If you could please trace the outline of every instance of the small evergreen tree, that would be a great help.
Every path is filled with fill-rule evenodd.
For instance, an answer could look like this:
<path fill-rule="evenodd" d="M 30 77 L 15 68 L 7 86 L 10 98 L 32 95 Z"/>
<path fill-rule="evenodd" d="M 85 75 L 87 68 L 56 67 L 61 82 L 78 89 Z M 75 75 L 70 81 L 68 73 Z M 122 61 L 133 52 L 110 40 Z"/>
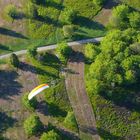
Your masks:
<path fill-rule="evenodd" d="M 36 115 L 32 115 L 28 117 L 24 122 L 24 127 L 25 133 L 28 135 L 26 136 L 30 136 L 37 135 L 41 129 L 42 129 L 43 125 L 38 116 Z"/>
<path fill-rule="evenodd" d="M 41 140 L 61 140 L 61 139 L 60 135 L 53 130 L 49 131 L 47 133 L 43 133 L 40 139 Z"/>
<path fill-rule="evenodd" d="M 15 67 L 19 67 L 19 63 L 20 63 L 18 58 L 16 54 L 12 53 L 10 57 L 10 64 Z"/>

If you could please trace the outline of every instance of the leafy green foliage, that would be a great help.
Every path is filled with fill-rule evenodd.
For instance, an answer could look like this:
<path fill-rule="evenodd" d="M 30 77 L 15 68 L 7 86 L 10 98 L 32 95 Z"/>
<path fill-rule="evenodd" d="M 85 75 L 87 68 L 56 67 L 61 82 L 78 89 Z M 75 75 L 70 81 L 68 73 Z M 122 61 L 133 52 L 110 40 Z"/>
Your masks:
<path fill-rule="evenodd" d="M 128 17 L 127 17 L 129 13 L 129 9 L 130 10 L 128 6 L 124 5 L 120 5 L 116 7 L 115 7 L 112 12 L 112 16 L 110 20 L 109 26 L 111 26 L 113 28 L 123 29 L 127 27 L 128 27 Z"/>
<path fill-rule="evenodd" d="M 14 5 L 11 4 L 9 5 L 5 8 L 5 12 L 11 19 L 15 19 L 19 17 L 19 13 Z"/>
<path fill-rule="evenodd" d="M 77 123 L 73 112 L 68 112 L 66 117 L 64 121 L 64 125 L 70 129 L 76 131 L 78 130 Z"/>
<path fill-rule="evenodd" d="M 27 136 L 30 136 L 37 135 L 42 128 L 43 127 L 42 123 L 39 118 L 39 117 L 35 115 L 32 115 L 28 117 L 24 122 L 24 126 L 25 134 L 26 132 Z"/>
<path fill-rule="evenodd" d="M 34 111 L 35 107 L 36 109 L 37 101 L 35 97 L 31 100 L 28 100 L 28 93 L 27 93 L 23 95 L 22 99 L 22 103 L 25 108 L 31 110 L 29 111 Z"/>
<path fill-rule="evenodd" d="M 41 140 L 61 140 L 61 139 L 60 135 L 53 130 L 49 131 L 47 133 L 43 133 L 40 139 Z"/>
<path fill-rule="evenodd" d="M 61 18 L 63 23 L 68 24 L 72 24 L 75 19 L 76 19 L 76 12 L 72 9 L 70 8 L 66 9 L 68 8 L 64 9 L 64 10 L 61 16 L 63 17 Z"/>
<path fill-rule="evenodd" d="M 65 64 L 66 63 L 69 56 L 72 52 L 72 49 L 68 46 L 66 42 L 61 42 L 63 43 L 59 43 L 57 49 L 56 47 L 56 52 L 58 55 L 58 56 L 62 62 L 63 63 Z"/>
<path fill-rule="evenodd" d="M 63 32 L 65 37 L 68 38 L 72 38 L 73 37 L 75 33 L 74 34 L 74 29 L 75 29 L 73 25 L 64 25 L 63 28 Z"/>
<path fill-rule="evenodd" d="M 130 12 L 129 19 L 130 25 L 132 28 L 139 29 L 140 27 L 140 13 L 138 12 L 132 12 L 131 14 Z"/>
<path fill-rule="evenodd" d="M 85 47 L 85 56 L 88 62 L 93 62 L 96 57 L 98 54 L 100 50 L 99 49 L 97 45 L 91 44 L 87 44 Z"/>
<path fill-rule="evenodd" d="M 37 55 L 37 47 L 33 46 L 32 46 L 28 48 L 27 52 L 30 57 L 35 58 Z"/>
<path fill-rule="evenodd" d="M 29 18 L 33 19 L 38 18 L 38 14 L 37 7 L 33 4 L 29 3 L 28 6 L 28 10 L 27 14 Z"/>
<path fill-rule="evenodd" d="M 106 0 L 93 0 L 93 2 L 97 5 L 103 5 Z"/>
<path fill-rule="evenodd" d="M 102 41 L 100 47 L 100 53 L 96 57 L 93 63 L 90 65 L 88 73 L 86 76 L 86 83 L 87 89 L 97 117 L 97 123 L 100 135 L 104 139 L 114 140 L 123 139 L 130 139 L 128 138 L 137 139 L 139 136 L 139 128 L 140 124 L 138 121 L 140 116 L 139 101 L 139 95 L 138 93 L 140 89 L 138 88 L 140 77 L 140 59 L 138 45 L 138 34 L 140 33 L 132 29 L 128 29 L 124 31 L 116 30 L 110 31 L 107 35 Z M 134 119 L 132 119 L 134 115 Z M 135 130 L 135 134 L 134 131 L 132 131 Z"/>
<path fill-rule="evenodd" d="M 19 67 L 19 63 L 20 63 L 18 58 L 16 54 L 12 53 L 10 56 L 10 64 L 15 67 Z"/>

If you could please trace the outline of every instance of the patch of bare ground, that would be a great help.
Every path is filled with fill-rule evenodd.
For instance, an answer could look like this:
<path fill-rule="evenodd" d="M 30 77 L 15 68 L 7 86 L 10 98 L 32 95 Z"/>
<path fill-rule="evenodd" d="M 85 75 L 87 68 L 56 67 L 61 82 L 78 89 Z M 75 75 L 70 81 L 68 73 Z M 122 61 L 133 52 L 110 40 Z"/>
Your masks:
<path fill-rule="evenodd" d="M 111 16 L 113 7 L 117 6 L 119 4 L 117 3 L 113 0 L 107 0 L 107 1 L 100 12 L 95 16 L 95 21 L 99 22 L 100 23 L 105 26 L 107 25 Z"/>
<path fill-rule="evenodd" d="M 99 140 L 100 138 L 97 132 L 95 118 L 90 101 L 89 100 L 85 90 L 84 79 L 84 57 L 82 53 L 82 52 L 75 50 L 75 51 L 71 56 L 68 62 L 68 69 L 69 69 L 73 72 L 68 72 L 66 75 L 66 86 L 68 93 L 69 99 L 75 114 L 75 115 L 78 125 L 80 132 L 80 138 L 83 140 Z M 73 48 L 76 49 L 76 48 L 77 47 Z"/>
<path fill-rule="evenodd" d="M 30 91 L 39 84 L 38 83 L 37 75 L 31 71 L 33 71 L 33 66 L 31 70 L 27 67 L 28 71 L 25 71 L 21 69 L 18 69 L 14 70 L 7 67 L 6 65 L 7 69 L 5 70 L 6 69 L 1 69 L 0 72 L 0 82 L 1 80 L 0 87 L 0 108 L 2 112 L 4 112 L 9 115 L 9 119 L 11 120 L 15 120 L 12 126 L 7 129 L 2 130 L 2 128 L 0 128 L 5 137 L 11 140 L 16 140 L 14 139 L 21 140 L 25 140 L 27 139 L 23 129 L 23 121 L 31 114 L 24 109 L 23 108 L 21 102 L 21 98 L 23 94 Z M 9 125 L 10 123 L 7 119 L 4 123 L 4 125 Z M 35 140 L 39 138 L 32 137 L 31 140 Z M 23 58 L 22 63 L 27 63 Z M 5 68 L 4 65 L 3 68 Z M 30 65 L 32 64 L 27 64 Z"/>

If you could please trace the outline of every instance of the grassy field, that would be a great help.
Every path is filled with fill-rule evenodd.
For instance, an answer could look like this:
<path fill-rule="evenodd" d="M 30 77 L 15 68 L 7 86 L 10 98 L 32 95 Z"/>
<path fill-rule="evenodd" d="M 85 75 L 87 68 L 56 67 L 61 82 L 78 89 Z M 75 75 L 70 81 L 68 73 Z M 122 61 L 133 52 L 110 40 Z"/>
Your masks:
<path fill-rule="evenodd" d="M 62 29 L 63 25 L 61 22 L 61 13 L 62 15 L 64 9 L 69 7 L 73 8 L 77 13 L 78 11 L 78 16 L 73 24 L 76 25 L 75 35 L 74 38 L 67 40 L 74 40 L 78 39 L 96 37 L 105 35 L 106 30 L 104 26 L 94 20 L 94 16 L 101 10 L 101 6 L 98 6 L 94 4 L 92 0 L 78 1 L 71 1 L 71 2 L 67 0 L 62 1 L 60 0 L 54 0 L 48 3 L 43 3 L 43 5 L 35 5 L 35 8 L 36 6 L 39 17 L 33 19 L 28 16 L 30 8 L 31 3 L 29 1 L 23 0 L 13 0 L 11 3 L 10 0 L 4 1 L 5 0 L 0 0 L 0 7 L 4 12 L 0 12 L 0 54 L 10 53 L 8 52 L 29 48 L 27 47 L 31 45 L 40 46 L 51 44 L 54 44 L 61 41 L 65 39 L 63 33 Z M 22 18 L 12 21 L 7 20 L 5 16 L 5 12 L 4 10 L 9 3 L 10 5 L 10 3 L 14 4 L 20 12 L 24 14 Z"/>

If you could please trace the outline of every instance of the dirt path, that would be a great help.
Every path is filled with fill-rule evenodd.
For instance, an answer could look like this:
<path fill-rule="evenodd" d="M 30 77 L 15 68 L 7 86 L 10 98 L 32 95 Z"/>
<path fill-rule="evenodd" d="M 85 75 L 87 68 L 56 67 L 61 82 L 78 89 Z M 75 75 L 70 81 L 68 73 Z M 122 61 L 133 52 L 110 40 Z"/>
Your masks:
<path fill-rule="evenodd" d="M 66 76 L 66 86 L 68 93 L 69 98 L 74 111 L 79 128 L 80 132 L 80 136 L 82 140 L 98 140 L 100 139 L 97 133 L 95 119 L 91 104 L 89 100 L 85 90 L 84 79 L 84 58 L 82 53 L 77 51 L 71 56 L 71 57 L 68 63 L 68 69 L 72 72 L 67 73 Z"/>

